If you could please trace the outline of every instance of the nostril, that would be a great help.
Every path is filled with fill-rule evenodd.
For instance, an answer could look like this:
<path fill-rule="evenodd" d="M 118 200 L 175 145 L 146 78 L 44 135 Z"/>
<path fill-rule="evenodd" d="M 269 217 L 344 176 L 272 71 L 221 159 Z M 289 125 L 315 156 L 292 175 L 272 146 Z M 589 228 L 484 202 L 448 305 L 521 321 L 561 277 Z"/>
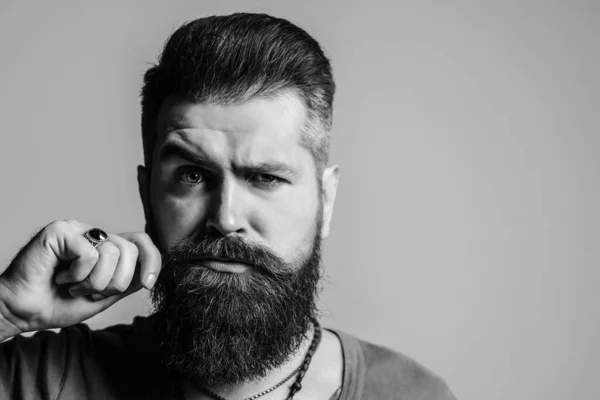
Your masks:
<path fill-rule="evenodd" d="M 231 213 L 225 213 L 221 212 L 214 216 L 209 222 L 207 227 L 211 230 L 216 231 L 220 234 L 225 236 L 231 233 L 241 232 L 243 229 L 241 222 L 236 216 Z"/>

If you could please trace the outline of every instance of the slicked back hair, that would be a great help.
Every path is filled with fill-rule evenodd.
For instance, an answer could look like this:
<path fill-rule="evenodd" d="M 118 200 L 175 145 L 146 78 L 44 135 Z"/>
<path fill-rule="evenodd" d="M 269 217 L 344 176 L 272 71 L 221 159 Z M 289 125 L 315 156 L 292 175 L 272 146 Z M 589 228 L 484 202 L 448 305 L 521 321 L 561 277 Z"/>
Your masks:
<path fill-rule="evenodd" d="M 328 161 L 332 120 L 332 106 L 335 88 L 330 62 L 317 42 L 307 32 L 286 20 L 263 14 L 236 13 L 230 15 L 201 18 L 185 24 L 174 32 L 167 42 L 158 63 L 145 73 L 141 96 L 142 118 L 142 134 L 145 164 L 148 169 L 152 167 L 152 154 L 157 143 L 157 118 L 164 100 L 172 94 L 192 101 L 223 105 L 241 103 L 256 98 L 266 98 L 290 91 L 297 93 L 307 106 L 307 119 L 301 137 L 301 144 L 309 150 L 314 158 L 317 171 L 322 171 Z"/>

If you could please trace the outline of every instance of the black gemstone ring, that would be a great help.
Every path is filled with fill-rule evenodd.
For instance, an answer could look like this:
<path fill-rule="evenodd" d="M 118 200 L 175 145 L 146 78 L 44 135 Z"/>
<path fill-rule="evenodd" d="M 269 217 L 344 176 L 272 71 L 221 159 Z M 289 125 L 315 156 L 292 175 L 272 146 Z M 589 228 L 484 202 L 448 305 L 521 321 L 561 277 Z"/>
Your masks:
<path fill-rule="evenodd" d="M 108 239 L 108 234 L 104 231 L 98 228 L 92 228 L 84 234 L 84 237 L 95 247 L 99 246 L 100 244 Z"/>

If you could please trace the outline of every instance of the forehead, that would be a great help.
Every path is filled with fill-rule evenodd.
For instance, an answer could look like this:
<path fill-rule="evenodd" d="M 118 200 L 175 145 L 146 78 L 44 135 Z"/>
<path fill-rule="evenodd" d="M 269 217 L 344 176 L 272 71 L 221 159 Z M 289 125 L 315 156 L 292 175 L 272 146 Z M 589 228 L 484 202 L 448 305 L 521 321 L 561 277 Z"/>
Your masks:
<path fill-rule="evenodd" d="M 162 105 L 157 123 L 157 149 L 163 143 L 178 136 L 190 141 L 209 147 L 213 146 L 217 148 L 226 145 L 230 147 L 260 147 L 264 148 L 296 145 L 300 146 L 303 129 L 307 118 L 307 109 L 301 98 L 293 92 L 284 92 L 268 98 L 256 98 L 245 102 L 226 105 L 202 102 L 195 102 L 174 96 L 169 96 Z"/>

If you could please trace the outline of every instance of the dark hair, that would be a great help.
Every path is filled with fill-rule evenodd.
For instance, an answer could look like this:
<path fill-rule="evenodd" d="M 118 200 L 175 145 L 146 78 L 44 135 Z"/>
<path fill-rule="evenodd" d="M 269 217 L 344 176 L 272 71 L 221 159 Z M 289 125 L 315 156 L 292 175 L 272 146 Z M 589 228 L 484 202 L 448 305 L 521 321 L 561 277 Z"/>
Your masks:
<path fill-rule="evenodd" d="M 307 32 L 286 20 L 263 14 L 236 13 L 231 15 L 200 18 L 185 24 L 174 32 L 167 42 L 158 63 L 145 73 L 141 96 L 142 118 L 142 135 L 146 167 L 151 167 L 153 153 L 157 139 L 157 118 L 163 102 L 170 95 L 176 95 L 199 102 L 226 104 L 242 102 L 258 97 L 269 97 L 285 91 L 295 91 L 306 102 L 308 117 L 302 134 L 302 144 L 310 150 L 319 171 L 327 164 L 332 120 L 332 106 L 335 89 L 330 63 L 318 43 Z"/>

